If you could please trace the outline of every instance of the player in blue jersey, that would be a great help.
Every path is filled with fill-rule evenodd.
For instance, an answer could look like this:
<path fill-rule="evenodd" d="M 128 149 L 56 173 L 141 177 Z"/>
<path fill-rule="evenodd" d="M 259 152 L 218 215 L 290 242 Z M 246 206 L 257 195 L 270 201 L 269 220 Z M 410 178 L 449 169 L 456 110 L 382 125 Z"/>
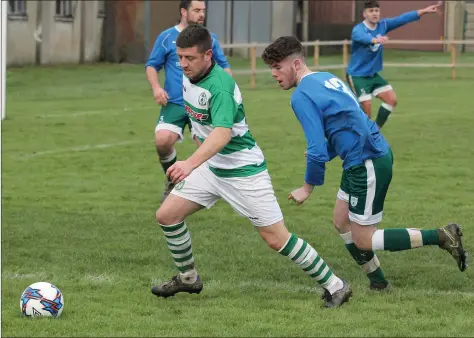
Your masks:
<path fill-rule="evenodd" d="M 364 21 L 355 26 L 352 31 L 352 54 L 346 73 L 347 80 L 352 90 L 356 94 L 365 113 L 371 118 L 371 102 L 372 96 L 379 98 L 383 102 L 378 111 L 376 122 L 380 129 L 384 125 L 397 103 L 396 94 L 391 85 L 378 74 L 383 69 L 383 46 L 388 40 L 387 33 L 396 29 L 406 24 L 419 20 L 421 16 L 430 13 L 437 13 L 439 8 L 440 4 L 434 5 L 415 11 L 408 12 L 393 18 L 380 19 L 380 12 L 379 3 L 374 0 L 366 0 L 364 6 Z"/>
<path fill-rule="evenodd" d="M 393 155 L 389 145 L 374 122 L 363 112 L 356 98 L 343 81 L 329 72 L 312 72 L 307 68 L 301 43 L 294 37 L 280 37 L 265 49 L 262 55 L 263 61 L 271 67 L 272 74 L 282 89 L 286 90 L 296 87 L 291 97 L 292 109 L 302 126 L 307 142 L 307 168 L 303 186 L 290 194 L 289 198 L 300 204 L 309 198 L 315 186 L 323 186 L 325 173 L 325 163 L 338 155 L 343 161 L 343 172 L 334 212 L 334 224 L 351 255 L 368 275 L 371 289 L 381 290 L 389 287 L 374 250 L 400 251 L 430 245 L 437 245 L 451 254 L 455 259 L 460 270 L 464 271 L 466 267 L 466 256 L 461 239 L 462 233 L 459 225 L 451 224 L 434 230 L 423 230 L 406 228 L 378 230 L 377 225 L 381 222 L 385 198 L 392 178 Z"/>
<path fill-rule="evenodd" d="M 205 14 L 205 1 L 180 1 L 180 8 L 181 18 L 179 24 L 164 31 L 158 36 L 148 60 L 145 66 L 147 79 L 151 86 L 156 103 L 162 106 L 155 130 L 155 143 L 160 162 L 164 172 L 176 162 L 177 156 L 174 146 L 176 142 L 182 140 L 185 126 L 190 125 L 188 116 L 184 109 L 182 80 L 183 74 L 176 51 L 176 41 L 180 32 L 190 24 L 204 24 Z M 213 41 L 212 49 L 213 59 L 231 75 L 230 67 L 218 42 L 216 35 L 211 33 Z M 168 178 L 166 178 L 162 201 L 166 198 L 174 186 Z M 158 79 L 158 72 L 164 67 L 165 73 L 165 81 L 163 88 Z M 198 145 L 199 141 L 193 137 Z"/>

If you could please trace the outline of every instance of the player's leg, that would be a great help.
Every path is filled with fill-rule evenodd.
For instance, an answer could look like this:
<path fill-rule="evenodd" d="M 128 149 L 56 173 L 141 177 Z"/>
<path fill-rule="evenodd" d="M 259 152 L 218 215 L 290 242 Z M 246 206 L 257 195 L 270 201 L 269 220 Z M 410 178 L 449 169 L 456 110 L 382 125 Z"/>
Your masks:
<path fill-rule="evenodd" d="M 464 271 L 466 267 L 466 255 L 461 238 L 462 234 L 459 224 L 450 224 L 439 229 L 423 230 L 412 228 L 404 228 L 377 230 L 376 225 L 381 222 L 385 197 L 392 177 L 393 156 L 390 150 L 386 156 L 376 159 L 368 160 L 362 165 L 352 168 L 350 180 L 351 184 L 349 200 L 349 216 L 351 223 L 352 237 L 357 247 L 362 250 L 377 250 L 400 251 L 418 248 L 424 246 L 438 246 L 447 251 L 454 257 L 460 270 Z"/>
<path fill-rule="evenodd" d="M 356 77 L 346 74 L 346 78 L 347 82 L 355 95 L 358 99 L 361 107 L 368 117 L 371 118 L 371 114 L 372 86 L 371 77 Z"/>
<path fill-rule="evenodd" d="M 397 105 L 397 99 L 396 94 L 391 85 L 384 79 L 377 73 L 374 77 L 374 89 L 372 93 L 375 97 L 379 98 L 382 102 L 377 114 L 376 121 L 377 124 L 381 129 L 386 122 L 389 116 Z"/>
<path fill-rule="evenodd" d="M 289 258 L 322 287 L 326 290 L 324 296 L 326 307 L 336 307 L 347 301 L 352 293 L 350 286 L 338 277 L 334 273 L 309 243 L 294 234 L 290 234 L 284 224 L 281 210 L 276 199 L 268 172 L 266 171 L 249 177 L 225 179 L 221 179 L 219 183 L 222 198 L 228 202 L 236 212 L 248 218 L 256 228 L 261 236 L 272 249 Z"/>
<path fill-rule="evenodd" d="M 161 110 L 159 119 L 155 129 L 155 140 L 156 148 L 164 173 L 166 174 L 167 169 L 175 163 L 177 159 L 176 151 L 174 146 L 176 142 L 183 140 L 183 129 L 186 123 L 187 116 L 182 106 L 168 102 L 167 106 L 163 106 Z M 165 186 L 163 194 L 162 201 L 168 196 L 173 187 L 173 185 L 167 176 L 165 179 Z"/>
<path fill-rule="evenodd" d="M 342 176 L 340 189 L 339 189 L 334 210 L 334 218 L 333 223 L 345 243 L 346 248 L 354 259 L 358 265 L 362 266 L 363 270 L 369 279 L 370 283 L 370 288 L 373 290 L 384 290 L 389 288 L 389 283 L 386 279 L 380 265 L 379 259 L 372 250 L 361 250 L 355 245 L 352 236 L 351 226 L 349 218 L 349 207 L 348 203 L 349 197 L 348 193 L 349 189 L 346 170 L 344 171 Z"/>
<path fill-rule="evenodd" d="M 156 218 L 163 231 L 170 252 L 179 273 L 170 280 L 152 287 L 152 293 L 160 297 L 168 297 L 180 292 L 198 293 L 203 289 L 203 284 L 199 277 L 195 267 L 191 243 L 191 238 L 185 220 L 186 217 L 200 210 L 205 207 L 210 208 L 216 202 L 217 197 L 212 190 L 212 177 L 207 176 L 205 171 L 201 167 L 193 171 L 190 176 L 183 181 L 177 184 L 168 197 L 161 205 L 156 214 Z"/>

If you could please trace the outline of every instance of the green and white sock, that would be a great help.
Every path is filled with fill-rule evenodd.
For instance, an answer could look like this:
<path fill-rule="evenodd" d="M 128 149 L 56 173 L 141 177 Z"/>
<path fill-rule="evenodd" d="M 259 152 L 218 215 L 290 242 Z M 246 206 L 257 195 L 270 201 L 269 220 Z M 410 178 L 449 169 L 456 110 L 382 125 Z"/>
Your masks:
<path fill-rule="evenodd" d="M 194 268 L 194 258 L 192 253 L 191 236 L 184 221 L 180 223 L 172 225 L 160 225 L 163 231 L 170 251 L 175 264 L 179 271 L 182 281 L 188 283 L 194 283 L 197 278 L 197 274 Z"/>
<path fill-rule="evenodd" d="M 177 153 L 175 149 L 173 147 L 173 152 L 169 155 L 165 157 L 160 157 L 160 162 L 165 174 L 166 174 L 167 171 L 169 167 L 171 167 L 177 160 Z"/>
<path fill-rule="evenodd" d="M 380 266 L 380 263 L 378 258 L 373 251 L 364 251 L 359 249 L 354 243 L 352 239 L 352 234 L 353 233 L 349 232 L 344 234 L 340 234 L 341 238 L 344 240 L 346 248 L 357 263 L 359 265 L 363 267 L 363 270 L 367 275 L 371 283 L 388 283 Z"/>
<path fill-rule="evenodd" d="M 388 118 L 392 111 L 393 111 L 394 107 L 384 102 L 380 107 L 377 114 L 376 121 L 377 125 L 381 128 L 386 122 Z"/>
<path fill-rule="evenodd" d="M 440 238 L 437 230 L 422 230 L 409 228 L 407 229 L 394 229 L 376 230 L 372 237 L 372 247 L 374 251 L 377 250 L 400 251 L 412 249 L 424 246 L 435 245 L 440 245 Z"/>
<path fill-rule="evenodd" d="M 288 257 L 301 268 L 322 287 L 326 289 L 332 294 L 343 287 L 343 282 L 331 270 L 312 246 L 302 239 L 293 234 L 291 235 L 286 243 L 279 251 L 281 255 Z"/>

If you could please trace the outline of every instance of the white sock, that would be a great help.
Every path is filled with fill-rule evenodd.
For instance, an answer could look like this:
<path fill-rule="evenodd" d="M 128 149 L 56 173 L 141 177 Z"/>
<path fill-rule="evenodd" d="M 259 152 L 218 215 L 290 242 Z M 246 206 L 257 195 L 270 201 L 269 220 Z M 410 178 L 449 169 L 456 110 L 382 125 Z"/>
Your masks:
<path fill-rule="evenodd" d="M 380 250 L 384 250 L 384 230 L 376 230 L 373 235 L 372 238 L 372 249 L 373 251 Z"/>
<path fill-rule="evenodd" d="M 175 158 L 177 153 L 176 154 L 176 149 L 173 149 L 173 152 L 169 155 L 165 157 L 160 157 L 160 162 L 162 163 L 166 163 L 170 162 Z"/>
<path fill-rule="evenodd" d="M 337 291 L 343 288 L 343 282 L 340 278 L 333 274 L 326 283 L 327 284 L 323 286 L 331 295 L 335 293 Z"/>
<path fill-rule="evenodd" d="M 180 274 L 180 278 L 183 283 L 188 284 L 192 284 L 196 282 L 198 275 L 196 270 L 194 269 L 192 269 Z"/>
<path fill-rule="evenodd" d="M 352 244 L 353 242 L 352 238 L 352 234 L 350 230 L 349 232 L 342 234 L 340 234 L 340 237 L 344 240 L 345 244 Z"/>

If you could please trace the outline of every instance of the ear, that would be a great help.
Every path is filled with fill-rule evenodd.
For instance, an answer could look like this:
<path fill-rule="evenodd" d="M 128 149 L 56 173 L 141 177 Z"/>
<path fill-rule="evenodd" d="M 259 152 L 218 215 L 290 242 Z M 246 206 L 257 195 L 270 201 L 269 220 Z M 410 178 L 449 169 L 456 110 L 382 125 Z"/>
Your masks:
<path fill-rule="evenodd" d="M 295 70 L 298 71 L 302 68 L 301 60 L 297 59 L 294 62 Z"/>
<path fill-rule="evenodd" d="M 186 15 L 184 14 L 187 14 L 187 10 L 184 8 L 182 8 L 180 9 L 181 17 L 185 17 Z"/>
<path fill-rule="evenodd" d="M 212 58 L 212 49 L 210 49 L 206 51 L 204 55 L 204 58 L 206 62 L 210 61 Z"/>

